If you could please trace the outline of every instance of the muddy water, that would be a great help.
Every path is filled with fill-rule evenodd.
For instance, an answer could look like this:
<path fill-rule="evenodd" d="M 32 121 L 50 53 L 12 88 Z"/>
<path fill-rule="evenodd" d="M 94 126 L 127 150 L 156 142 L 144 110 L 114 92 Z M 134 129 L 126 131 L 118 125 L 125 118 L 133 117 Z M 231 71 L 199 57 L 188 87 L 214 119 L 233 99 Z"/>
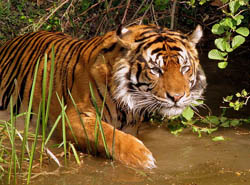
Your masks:
<path fill-rule="evenodd" d="M 250 133 L 249 129 L 242 128 L 238 129 L 227 129 L 216 132 L 215 135 L 223 135 L 227 141 L 217 142 L 213 142 L 210 136 L 204 136 L 199 138 L 189 130 L 185 130 L 181 135 L 175 136 L 171 134 L 163 127 L 159 128 L 150 126 L 145 126 L 142 130 L 139 138 L 144 141 L 145 145 L 152 151 L 157 161 L 157 168 L 152 170 L 145 170 L 129 168 L 115 162 L 112 164 L 108 161 L 104 159 L 91 157 L 91 156 L 83 158 L 83 164 L 79 169 L 73 162 L 68 168 L 62 169 L 51 175 L 42 175 L 34 180 L 33 184 L 52 185 L 121 185 L 156 185 L 210 185 L 250 185 Z"/>
<path fill-rule="evenodd" d="M 139 137 L 152 152 L 157 161 L 157 168 L 152 170 L 145 170 L 129 168 L 116 162 L 112 163 L 102 158 L 97 158 L 90 156 L 84 156 L 80 159 L 83 161 L 81 167 L 78 167 L 75 162 L 71 162 L 68 167 L 58 168 L 52 161 L 42 173 L 37 173 L 38 177 L 33 179 L 32 184 L 49 185 L 146 185 L 144 184 L 153 185 L 250 185 L 250 128 L 248 127 L 233 129 L 220 129 L 211 136 L 224 136 L 227 140 L 218 142 L 213 142 L 210 136 L 204 135 L 200 138 L 189 130 L 185 130 L 178 136 L 173 136 L 165 126 L 158 127 L 147 124 L 146 123 L 140 131 Z M 241 89 L 241 84 L 233 81 L 230 77 L 236 74 L 243 74 L 238 70 L 228 73 L 225 71 L 219 71 L 214 63 L 208 61 L 202 60 L 204 68 L 208 77 L 208 88 L 206 94 L 207 99 L 206 103 L 212 110 L 214 114 L 221 114 L 218 108 L 222 101 L 222 97 Z M 240 116 L 250 116 L 250 110 L 249 106 L 240 111 Z M 7 113 L 0 113 L 0 119 L 8 119 Z M 233 113 L 229 112 L 229 116 L 234 117 Z"/>

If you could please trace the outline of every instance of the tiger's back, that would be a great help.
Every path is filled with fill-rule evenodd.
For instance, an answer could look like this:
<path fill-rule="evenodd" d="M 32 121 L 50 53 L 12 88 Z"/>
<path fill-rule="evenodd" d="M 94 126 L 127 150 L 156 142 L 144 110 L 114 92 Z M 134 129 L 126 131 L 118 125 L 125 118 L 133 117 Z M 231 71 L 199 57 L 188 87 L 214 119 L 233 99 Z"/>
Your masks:
<path fill-rule="evenodd" d="M 36 63 L 39 61 L 38 75 L 37 76 L 34 100 L 34 108 L 37 109 L 38 104 L 41 100 L 45 53 L 47 57 L 48 62 L 47 67 L 47 75 L 50 74 L 52 53 L 52 47 L 54 47 L 55 63 L 54 82 L 53 91 L 58 93 L 59 97 L 63 97 L 67 102 L 68 98 L 68 90 L 72 90 L 75 78 L 75 74 L 79 67 L 79 63 L 81 59 L 81 66 L 89 56 L 86 50 L 90 50 L 102 41 L 102 38 L 96 37 L 87 41 L 74 39 L 69 36 L 62 33 L 54 33 L 43 31 L 38 31 L 40 32 L 31 33 L 20 36 L 4 44 L 0 49 L 0 110 L 4 110 L 8 107 L 11 95 L 13 96 L 14 108 L 15 111 L 19 112 L 22 104 L 26 108 L 29 101 Z M 60 108 L 56 97 L 52 97 L 53 110 L 57 110 L 57 115 Z M 49 75 L 47 76 L 47 86 L 49 81 Z M 88 81 L 88 77 L 83 75 L 83 77 Z M 82 73 L 87 69 L 81 69 Z M 50 115 L 54 115 L 53 111 Z M 83 53 L 85 57 L 82 57 Z M 87 65 L 83 66 L 87 68 Z M 54 92 L 53 96 L 55 96 Z"/>

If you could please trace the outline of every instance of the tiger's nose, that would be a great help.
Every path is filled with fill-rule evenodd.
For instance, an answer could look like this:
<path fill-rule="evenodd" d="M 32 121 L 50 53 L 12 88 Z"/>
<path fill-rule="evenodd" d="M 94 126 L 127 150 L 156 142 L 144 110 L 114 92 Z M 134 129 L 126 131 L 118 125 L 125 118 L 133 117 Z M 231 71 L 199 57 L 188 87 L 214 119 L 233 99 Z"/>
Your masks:
<path fill-rule="evenodd" d="M 168 98 L 175 102 L 177 102 L 184 96 L 184 92 L 183 94 L 176 94 L 178 93 L 174 94 L 166 93 Z"/>

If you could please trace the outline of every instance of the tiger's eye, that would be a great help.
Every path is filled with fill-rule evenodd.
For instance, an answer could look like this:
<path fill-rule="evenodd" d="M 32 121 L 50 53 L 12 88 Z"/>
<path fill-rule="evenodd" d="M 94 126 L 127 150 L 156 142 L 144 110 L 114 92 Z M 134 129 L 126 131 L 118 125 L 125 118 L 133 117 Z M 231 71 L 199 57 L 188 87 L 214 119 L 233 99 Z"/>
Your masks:
<path fill-rule="evenodd" d="M 184 74 L 190 70 L 190 66 L 183 66 L 181 69 L 182 74 Z"/>
<path fill-rule="evenodd" d="M 160 75 L 162 73 L 160 68 L 156 67 L 154 67 L 150 69 L 151 73 L 155 75 Z"/>

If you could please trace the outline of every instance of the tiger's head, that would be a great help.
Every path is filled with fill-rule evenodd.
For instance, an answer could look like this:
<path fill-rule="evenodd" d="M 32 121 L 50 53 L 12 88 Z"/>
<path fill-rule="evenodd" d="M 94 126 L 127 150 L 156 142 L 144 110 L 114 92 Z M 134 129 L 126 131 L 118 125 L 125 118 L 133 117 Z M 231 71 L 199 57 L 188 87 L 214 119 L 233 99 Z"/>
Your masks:
<path fill-rule="evenodd" d="M 141 114 L 145 112 L 149 113 L 156 112 L 168 117 L 180 114 L 186 107 L 196 103 L 197 100 L 202 99 L 202 95 L 206 86 L 206 77 L 199 63 L 198 54 L 196 49 L 196 45 L 202 37 L 202 30 L 199 25 L 191 34 L 183 34 L 153 25 L 138 25 L 118 30 L 116 34 L 117 38 L 117 42 L 121 47 L 124 54 L 114 63 L 112 80 L 113 84 L 112 90 L 114 98 L 116 102 L 131 111 Z"/>

